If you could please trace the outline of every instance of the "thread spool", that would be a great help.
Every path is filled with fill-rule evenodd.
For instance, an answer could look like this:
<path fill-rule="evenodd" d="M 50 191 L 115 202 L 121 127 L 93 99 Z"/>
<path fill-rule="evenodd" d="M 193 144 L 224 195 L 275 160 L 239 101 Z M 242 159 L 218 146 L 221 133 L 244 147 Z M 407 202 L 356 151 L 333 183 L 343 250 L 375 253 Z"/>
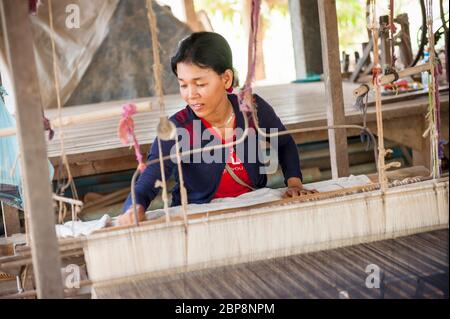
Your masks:
<path fill-rule="evenodd" d="M 170 121 L 169 121 L 167 117 L 161 117 L 157 127 L 157 136 L 162 140 L 167 141 L 175 138 L 176 134 L 176 128 L 174 124 Z"/>

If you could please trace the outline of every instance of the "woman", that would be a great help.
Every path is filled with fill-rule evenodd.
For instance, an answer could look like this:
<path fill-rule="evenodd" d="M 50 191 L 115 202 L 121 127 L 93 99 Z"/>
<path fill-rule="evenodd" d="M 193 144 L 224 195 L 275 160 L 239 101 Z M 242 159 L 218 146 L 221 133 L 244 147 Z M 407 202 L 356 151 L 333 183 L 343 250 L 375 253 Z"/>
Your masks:
<path fill-rule="evenodd" d="M 198 32 L 191 35 L 180 42 L 177 52 L 171 59 L 171 67 L 179 82 L 181 96 L 188 105 L 169 119 L 177 128 L 178 135 L 185 135 L 189 149 L 227 143 L 240 138 L 244 134 L 245 124 L 243 115 L 239 109 L 237 95 L 230 94 L 236 81 L 233 69 L 231 50 L 227 42 L 221 35 L 211 32 Z M 182 169 L 189 203 L 206 203 L 216 198 L 235 197 L 258 188 L 266 187 L 267 177 L 264 171 L 264 164 L 260 158 L 261 150 L 259 143 L 255 143 L 255 137 L 265 140 L 255 129 L 253 121 L 249 121 L 249 132 L 243 143 L 215 152 L 205 152 L 183 158 Z M 288 189 L 285 195 L 291 197 L 309 193 L 303 187 L 297 147 L 291 135 L 283 135 L 276 139 L 278 157 Z M 161 179 L 160 165 L 149 165 L 140 176 L 135 186 L 136 200 L 139 221 L 145 219 L 145 210 L 157 194 L 159 190 L 154 186 L 156 181 Z M 260 97 L 255 94 L 254 99 L 257 109 L 258 124 L 260 128 L 269 132 L 286 130 L 271 106 Z M 130 195 L 124 205 L 124 213 L 117 219 L 120 226 L 135 222 Z M 176 162 L 167 159 L 164 164 L 167 179 L 174 172 L 178 182 L 178 171 Z M 168 155 L 174 152 L 175 141 L 161 141 L 163 154 Z M 180 187 L 178 183 L 172 193 L 172 206 L 181 205 Z M 159 155 L 158 143 L 155 139 L 147 160 L 157 159 Z"/>

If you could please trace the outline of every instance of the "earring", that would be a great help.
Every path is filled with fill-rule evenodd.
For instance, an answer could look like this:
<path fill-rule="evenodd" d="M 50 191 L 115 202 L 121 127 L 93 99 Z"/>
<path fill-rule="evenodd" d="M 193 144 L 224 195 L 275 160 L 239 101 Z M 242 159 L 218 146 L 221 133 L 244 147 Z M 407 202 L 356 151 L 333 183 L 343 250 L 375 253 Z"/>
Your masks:
<path fill-rule="evenodd" d="M 227 90 L 226 88 L 227 93 L 232 93 L 233 92 L 233 88 L 231 85 Z"/>

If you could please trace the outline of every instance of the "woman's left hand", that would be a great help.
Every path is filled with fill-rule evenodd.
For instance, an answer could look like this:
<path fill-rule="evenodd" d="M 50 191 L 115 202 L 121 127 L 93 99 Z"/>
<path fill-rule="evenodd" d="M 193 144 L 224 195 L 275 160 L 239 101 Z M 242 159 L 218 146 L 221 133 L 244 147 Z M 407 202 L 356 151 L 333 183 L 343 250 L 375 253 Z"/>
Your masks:
<path fill-rule="evenodd" d="M 288 187 L 288 188 L 283 196 L 283 198 L 295 197 L 300 196 L 307 195 L 311 194 L 318 193 L 318 191 L 314 189 L 306 189 L 301 186 L 290 186 L 292 187 Z"/>

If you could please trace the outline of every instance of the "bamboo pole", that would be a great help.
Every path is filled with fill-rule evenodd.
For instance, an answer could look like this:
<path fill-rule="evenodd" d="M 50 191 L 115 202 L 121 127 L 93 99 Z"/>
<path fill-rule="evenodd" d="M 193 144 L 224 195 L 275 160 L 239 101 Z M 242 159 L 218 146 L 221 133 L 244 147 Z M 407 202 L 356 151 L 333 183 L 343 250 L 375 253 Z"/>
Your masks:
<path fill-rule="evenodd" d="M 0 1 L 0 10 L 7 57 L 11 71 L 16 103 L 18 136 L 18 144 L 21 155 L 25 208 L 30 216 L 28 233 L 31 239 L 28 243 L 30 246 L 37 293 L 38 298 L 49 298 L 54 299 L 63 297 L 63 286 L 61 272 L 61 259 L 58 247 L 55 226 L 53 217 L 49 212 L 53 211 L 49 173 L 43 123 L 35 120 L 41 118 L 41 110 L 38 79 L 33 50 L 32 28 L 29 19 L 29 9 L 27 1 L 6 1 Z"/>
<path fill-rule="evenodd" d="M 104 110 L 89 112 L 87 113 L 61 117 L 61 119 L 57 118 L 51 120 L 51 125 L 53 129 L 56 128 L 72 126 L 78 124 L 83 124 L 93 122 L 100 120 L 104 120 L 114 118 L 120 116 L 122 113 L 122 108 L 116 107 Z M 152 106 L 150 101 L 135 103 L 138 113 L 147 112 L 152 111 Z M 10 127 L 12 128 L 0 129 L 0 137 L 15 135 L 17 131 L 15 127 Z"/>
<path fill-rule="evenodd" d="M 398 72 L 398 74 L 399 78 L 409 76 L 420 73 L 425 71 L 429 71 L 432 68 L 430 63 L 426 63 L 428 64 L 424 64 L 409 68 L 406 69 Z M 362 85 L 354 90 L 353 94 L 355 98 L 360 96 L 368 92 L 368 86 L 370 88 L 369 89 L 373 89 L 373 85 L 371 81 L 365 84 L 367 85 Z M 380 78 L 380 85 L 385 85 L 390 83 L 394 81 L 395 79 L 395 75 L 393 74 L 387 74 L 389 75 L 385 75 Z"/>
<path fill-rule="evenodd" d="M 323 68 L 324 73 L 325 93 L 327 100 L 327 122 L 328 126 L 345 124 L 345 114 L 342 83 L 342 79 L 340 71 L 339 50 L 339 42 L 337 24 L 336 1 L 320 0 L 318 3 L 321 39 Z M 340 177 L 349 175 L 347 133 L 346 129 L 338 130 L 333 129 L 328 131 L 331 167 L 333 180 Z"/>
<path fill-rule="evenodd" d="M 57 194 L 53 194 L 52 196 L 53 200 L 70 204 L 79 206 L 83 206 L 83 202 L 82 201 L 70 198 L 68 198 L 56 195 Z"/>

